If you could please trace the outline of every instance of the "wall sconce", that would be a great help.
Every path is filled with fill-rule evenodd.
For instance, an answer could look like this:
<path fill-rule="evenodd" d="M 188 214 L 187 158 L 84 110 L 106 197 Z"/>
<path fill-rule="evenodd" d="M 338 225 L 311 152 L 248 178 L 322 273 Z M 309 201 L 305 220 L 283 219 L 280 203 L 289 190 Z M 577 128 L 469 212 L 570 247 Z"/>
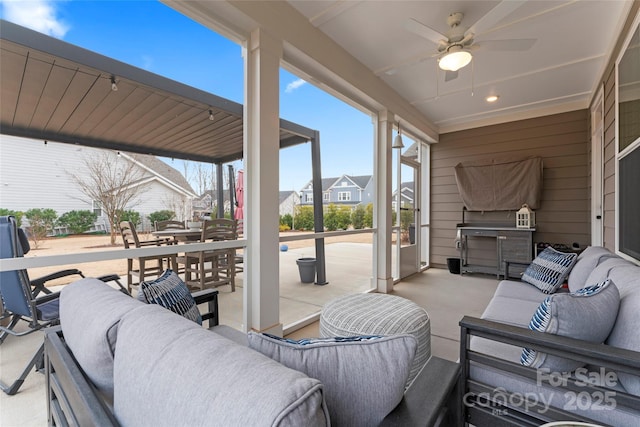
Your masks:
<path fill-rule="evenodd" d="M 118 90 L 118 85 L 117 87 L 115 76 L 111 76 L 110 80 L 111 82 L 111 90 L 115 92 L 116 91 Z"/>
<path fill-rule="evenodd" d="M 392 145 L 392 148 L 396 149 L 400 149 L 404 148 L 404 145 L 402 140 L 401 131 L 401 127 L 399 121 L 398 124 L 398 133 L 396 136 Z"/>
<path fill-rule="evenodd" d="M 212 110 L 210 108 L 209 113 L 209 117 L 208 117 L 210 121 L 214 121 L 214 115 Z"/>

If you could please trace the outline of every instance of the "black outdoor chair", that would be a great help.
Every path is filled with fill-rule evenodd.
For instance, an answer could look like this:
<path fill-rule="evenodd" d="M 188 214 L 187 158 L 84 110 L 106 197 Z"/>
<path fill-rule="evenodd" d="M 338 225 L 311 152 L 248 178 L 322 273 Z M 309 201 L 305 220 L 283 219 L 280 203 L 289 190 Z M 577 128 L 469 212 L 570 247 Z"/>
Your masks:
<path fill-rule="evenodd" d="M 5 271 L 0 273 L 0 295 L 2 302 L 2 310 L 0 321 L 4 322 L 9 321 L 7 326 L 0 325 L 0 345 L 8 335 L 20 337 L 59 323 L 59 293 L 52 292 L 44 286 L 47 281 L 61 277 L 77 274 L 84 277 L 79 270 L 72 269 L 51 274 L 37 280 L 37 286 L 29 278 L 26 270 Z M 10 216 L 0 216 L 0 258 L 14 258 L 21 257 L 28 249 L 28 242 L 22 233 L 23 239 L 14 217 Z M 0 389 L 11 396 L 16 393 L 26 378 L 31 368 L 41 369 L 43 365 L 44 342 L 38 349 L 17 379 L 9 385 L 0 382 Z M 117 275 L 111 275 L 98 278 L 106 282 L 116 281 L 122 290 L 124 289 Z M 28 329 L 21 331 L 14 330 L 21 319 L 28 323 Z M 40 291 L 46 292 L 45 296 L 37 297 Z"/>

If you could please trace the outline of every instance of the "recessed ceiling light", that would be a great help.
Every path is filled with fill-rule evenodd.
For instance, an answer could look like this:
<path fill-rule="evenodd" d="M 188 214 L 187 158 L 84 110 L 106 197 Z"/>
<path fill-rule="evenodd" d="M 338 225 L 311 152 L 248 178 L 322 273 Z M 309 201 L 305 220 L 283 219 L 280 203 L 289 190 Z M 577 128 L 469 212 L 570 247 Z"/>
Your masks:
<path fill-rule="evenodd" d="M 486 97 L 486 102 L 492 103 L 497 101 L 499 98 L 499 96 L 495 95 L 491 95 Z"/>

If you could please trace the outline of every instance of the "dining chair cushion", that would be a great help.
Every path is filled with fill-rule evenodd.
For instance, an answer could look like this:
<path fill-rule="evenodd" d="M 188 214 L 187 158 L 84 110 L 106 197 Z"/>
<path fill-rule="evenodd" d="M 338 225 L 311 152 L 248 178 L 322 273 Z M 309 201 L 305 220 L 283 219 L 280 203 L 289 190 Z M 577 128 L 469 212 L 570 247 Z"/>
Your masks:
<path fill-rule="evenodd" d="M 138 298 L 140 301 L 151 304 L 157 304 L 167 309 L 199 324 L 202 325 L 202 319 L 195 301 L 186 285 L 173 270 L 167 269 L 162 275 L 155 280 L 150 282 L 141 282 Z"/>

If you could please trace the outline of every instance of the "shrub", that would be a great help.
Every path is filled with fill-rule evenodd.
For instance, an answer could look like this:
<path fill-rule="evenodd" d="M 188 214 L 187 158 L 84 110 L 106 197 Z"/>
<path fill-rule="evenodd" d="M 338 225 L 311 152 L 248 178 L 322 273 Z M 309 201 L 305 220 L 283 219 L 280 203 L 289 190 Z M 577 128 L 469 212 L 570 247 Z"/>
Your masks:
<path fill-rule="evenodd" d="M 294 220 L 297 230 L 314 230 L 314 215 L 312 206 L 297 206 L 295 213 Z"/>
<path fill-rule="evenodd" d="M 28 210 L 25 214 L 25 216 L 29 221 L 28 234 L 34 244 L 34 248 L 37 249 L 41 240 L 45 238 L 48 233 L 52 232 L 57 216 L 57 214 L 55 210 L 49 208 L 45 209 L 36 208 Z"/>
<path fill-rule="evenodd" d="M 332 203 L 328 205 L 327 210 L 324 216 L 324 226 L 327 231 L 333 231 L 337 230 L 338 226 L 338 210 L 335 204 Z"/>
<path fill-rule="evenodd" d="M 291 230 L 293 227 L 293 219 L 292 215 L 287 213 L 288 214 L 281 215 L 279 221 L 280 225 L 287 225 Z"/>
<path fill-rule="evenodd" d="M 286 224 L 280 224 L 279 227 L 279 231 L 282 232 L 288 231 L 292 229 Z"/>
<path fill-rule="evenodd" d="M 336 217 L 337 229 L 347 230 L 351 224 L 351 208 L 348 206 L 340 206 L 337 211 Z"/>
<path fill-rule="evenodd" d="M 148 215 L 149 220 L 152 225 L 156 223 L 158 221 L 165 221 L 172 220 L 175 218 L 175 214 L 173 211 L 169 210 L 159 210 L 161 211 L 152 212 L 152 213 Z"/>
<path fill-rule="evenodd" d="M 369 228 L 373 228 L 373 203 L 368 203 L 365 209 L 364 222 L 365 227 Z"/>
<path fill-rule="evenodd" d="M 117 215 L 117 219 L 116 223 L 118 224 L 123 221 L 131 221 L 136 227 L 141 224 L 141 216 L 139 212 L 131 210 L 128 210 L 124 211 L 120 210 Z"/>
<path fill-rule="evenodd" d="M 69 228 L 72 234 L 80 234 L 89 230 L 96 220 L 97 216 L 95 213 L 89 210 L 74 210 L 65 213 L 57 219 L 57 223 L 58 225 Z"/>
<path fill-rule="evenodd" d="M 351 216 L 351 222 L 353 226 L 354 229 L 363 229 L 365 224 L 365 213 L 366 215 L 365 208 L 361 205 L 359 205 L 352 211 Z"/>
<path fill-rule="evenodd" d="M 0 216 L 14 216 L 16 220 L 17 226 L 20 227 L 21 225 L 22 218 L 24 214 L 23 212 L 19 211 L 15 211 L 3 208 L 0 208 Z"/>

